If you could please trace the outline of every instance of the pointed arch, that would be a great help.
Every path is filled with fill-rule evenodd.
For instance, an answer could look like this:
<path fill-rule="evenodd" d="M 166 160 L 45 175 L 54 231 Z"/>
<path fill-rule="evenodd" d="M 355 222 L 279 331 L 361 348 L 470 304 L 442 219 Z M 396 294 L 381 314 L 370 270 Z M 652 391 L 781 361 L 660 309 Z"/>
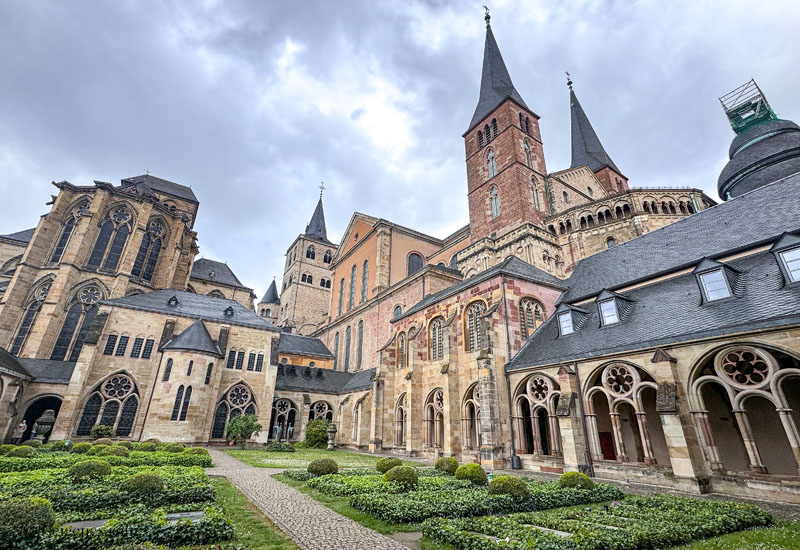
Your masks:
<path fill-rule="evenodd" d="M 76 431 L 76 436 L 87 436 L 95 424 L 103 424 L 112 428 L 112 433 L 117 437 L 130 437 L 137 415 L 140 399 L 138 387 L 133 376 L 126 371 L 119 371 L 108 376 L 92 388 L 85 399 Z"/>
<path fill-rule="evenodd" d="M 471 352 L 480 350 L 483 344 L 483 337 L 481 327 L 481 318 L 487 309 L 486 302 L 482 299 L 477 299 L 466 306 L 463 318 L 464 323 L 465 345 L 466 351 Z"/>
<path fill-rule="evenodd" d="M 243 414 L 257 414 L 258 405 L 252 388 L 242 380 L 240 380 L 231 384 L 222 391 L 216 405 L 210 437 L 214 439 L 224 438 L 227 424 L 231 418 Z"/>

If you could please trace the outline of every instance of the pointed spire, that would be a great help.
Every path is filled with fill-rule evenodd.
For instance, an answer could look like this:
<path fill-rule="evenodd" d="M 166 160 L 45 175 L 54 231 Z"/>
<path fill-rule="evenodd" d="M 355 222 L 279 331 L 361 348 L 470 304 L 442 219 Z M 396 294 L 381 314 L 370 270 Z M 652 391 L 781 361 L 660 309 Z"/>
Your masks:
<path fill-rule="evenodd" d="M 486 33 L 480 93 L 480 97 L 470 124 L 471 129 L 494 110 L 501 102 L 508 98 L 512 99 L 523 107 L 529 109 L 513 84 L 492 31 L 490 23 L 490 16 L 487 7 L 486 19 Z"/>
<path fill-rule="evenodd" d="M 280 304 L 280 298 L 278 294 L 275 280 L 274 278 L 259 304 Z"/>
<path fill-rule="evenodd" d="M 177 336 L 173 337 L 167 344 L 162 347 L 166 350 L 185 350 L 217 355 L 221 355 L 219 348 L 212 339 L 202 320 L 198 319 L 184 331 Z"/>
<path fill-rule="evenodd" d="M 577 98 L 572 87 L 572 80 L 567 72 L 568 85 L 570 92 L 572 155 L 570 168 L 587 165 L 594 173 L 607 166 L 622 175 L 608 154 L 605 150 Z"/>
<path fill-rule="evenodd" d="M 318 240 L 328 242 L 327 236 L 325 220 L 323 208 L 322 195 L 321 192 L 320 197 L 311 219 L 305 230 L 305 236 Z"/>

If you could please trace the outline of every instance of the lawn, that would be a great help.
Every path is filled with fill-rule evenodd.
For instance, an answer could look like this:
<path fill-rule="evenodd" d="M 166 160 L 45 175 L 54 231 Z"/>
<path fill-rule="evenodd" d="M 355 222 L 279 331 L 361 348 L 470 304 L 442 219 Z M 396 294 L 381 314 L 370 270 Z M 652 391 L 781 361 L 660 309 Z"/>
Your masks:
<path fill-rule="evenodd" d="M 294 452 L 270 452 L 262 450 L 247 450 L 226 448 L 222 449 L 232 456 L 252 466 L 256 467 L 285 469 L 290 468 L 306 468 L 311 461 L 323 458 L 332 458 L 339 464 L 340 468 L 374 468 L 378 460 L 383 457 L 337 450 L 332 452 L 322 449 L 298 449 Z M 412 465 L 420 465 L 416 462 L 407 462 Z"/>
<path fill-rule="evenodd" d="M 730 534 L 678 547 L 675 550 L 800 550 L 800 522 L 790 521 L 779 521 L 773 527 L 758 529 L 754 529 L 738 533 Z"/>

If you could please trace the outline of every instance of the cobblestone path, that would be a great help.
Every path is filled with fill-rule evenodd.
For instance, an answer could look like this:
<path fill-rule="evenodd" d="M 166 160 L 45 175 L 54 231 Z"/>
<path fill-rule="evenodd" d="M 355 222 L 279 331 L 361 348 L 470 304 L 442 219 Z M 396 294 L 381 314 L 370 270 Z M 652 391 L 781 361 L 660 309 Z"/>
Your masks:
<path fill-rule="evenodd" d="M 339 514 L 295 489 L 272 478 L 280 470 L 253 467 L 242 462 L 221 451 L 208 448 L 215 467 L 207 469 L 208 474 L 226 478 L 303 550 L 408 550 L 408 547 L 361 525 Z"/>

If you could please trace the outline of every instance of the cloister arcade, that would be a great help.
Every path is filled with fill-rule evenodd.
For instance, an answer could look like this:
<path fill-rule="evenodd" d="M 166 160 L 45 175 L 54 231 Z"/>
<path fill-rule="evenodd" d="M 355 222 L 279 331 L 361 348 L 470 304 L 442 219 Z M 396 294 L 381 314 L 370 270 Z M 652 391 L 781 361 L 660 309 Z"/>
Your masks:
<path fill-rule="evenodd" d="M 530 454 L 536 456 L 560 457 L 562 455 L 561 442 L 558 420 L 555 413 L 560 393 L 560 387 L 554 380 L 544 374 L 534 374 L 523 380 L 518 386 L 515 392 L 513 408 L 514 412 L 513 425 L 517 454 Z"/>

